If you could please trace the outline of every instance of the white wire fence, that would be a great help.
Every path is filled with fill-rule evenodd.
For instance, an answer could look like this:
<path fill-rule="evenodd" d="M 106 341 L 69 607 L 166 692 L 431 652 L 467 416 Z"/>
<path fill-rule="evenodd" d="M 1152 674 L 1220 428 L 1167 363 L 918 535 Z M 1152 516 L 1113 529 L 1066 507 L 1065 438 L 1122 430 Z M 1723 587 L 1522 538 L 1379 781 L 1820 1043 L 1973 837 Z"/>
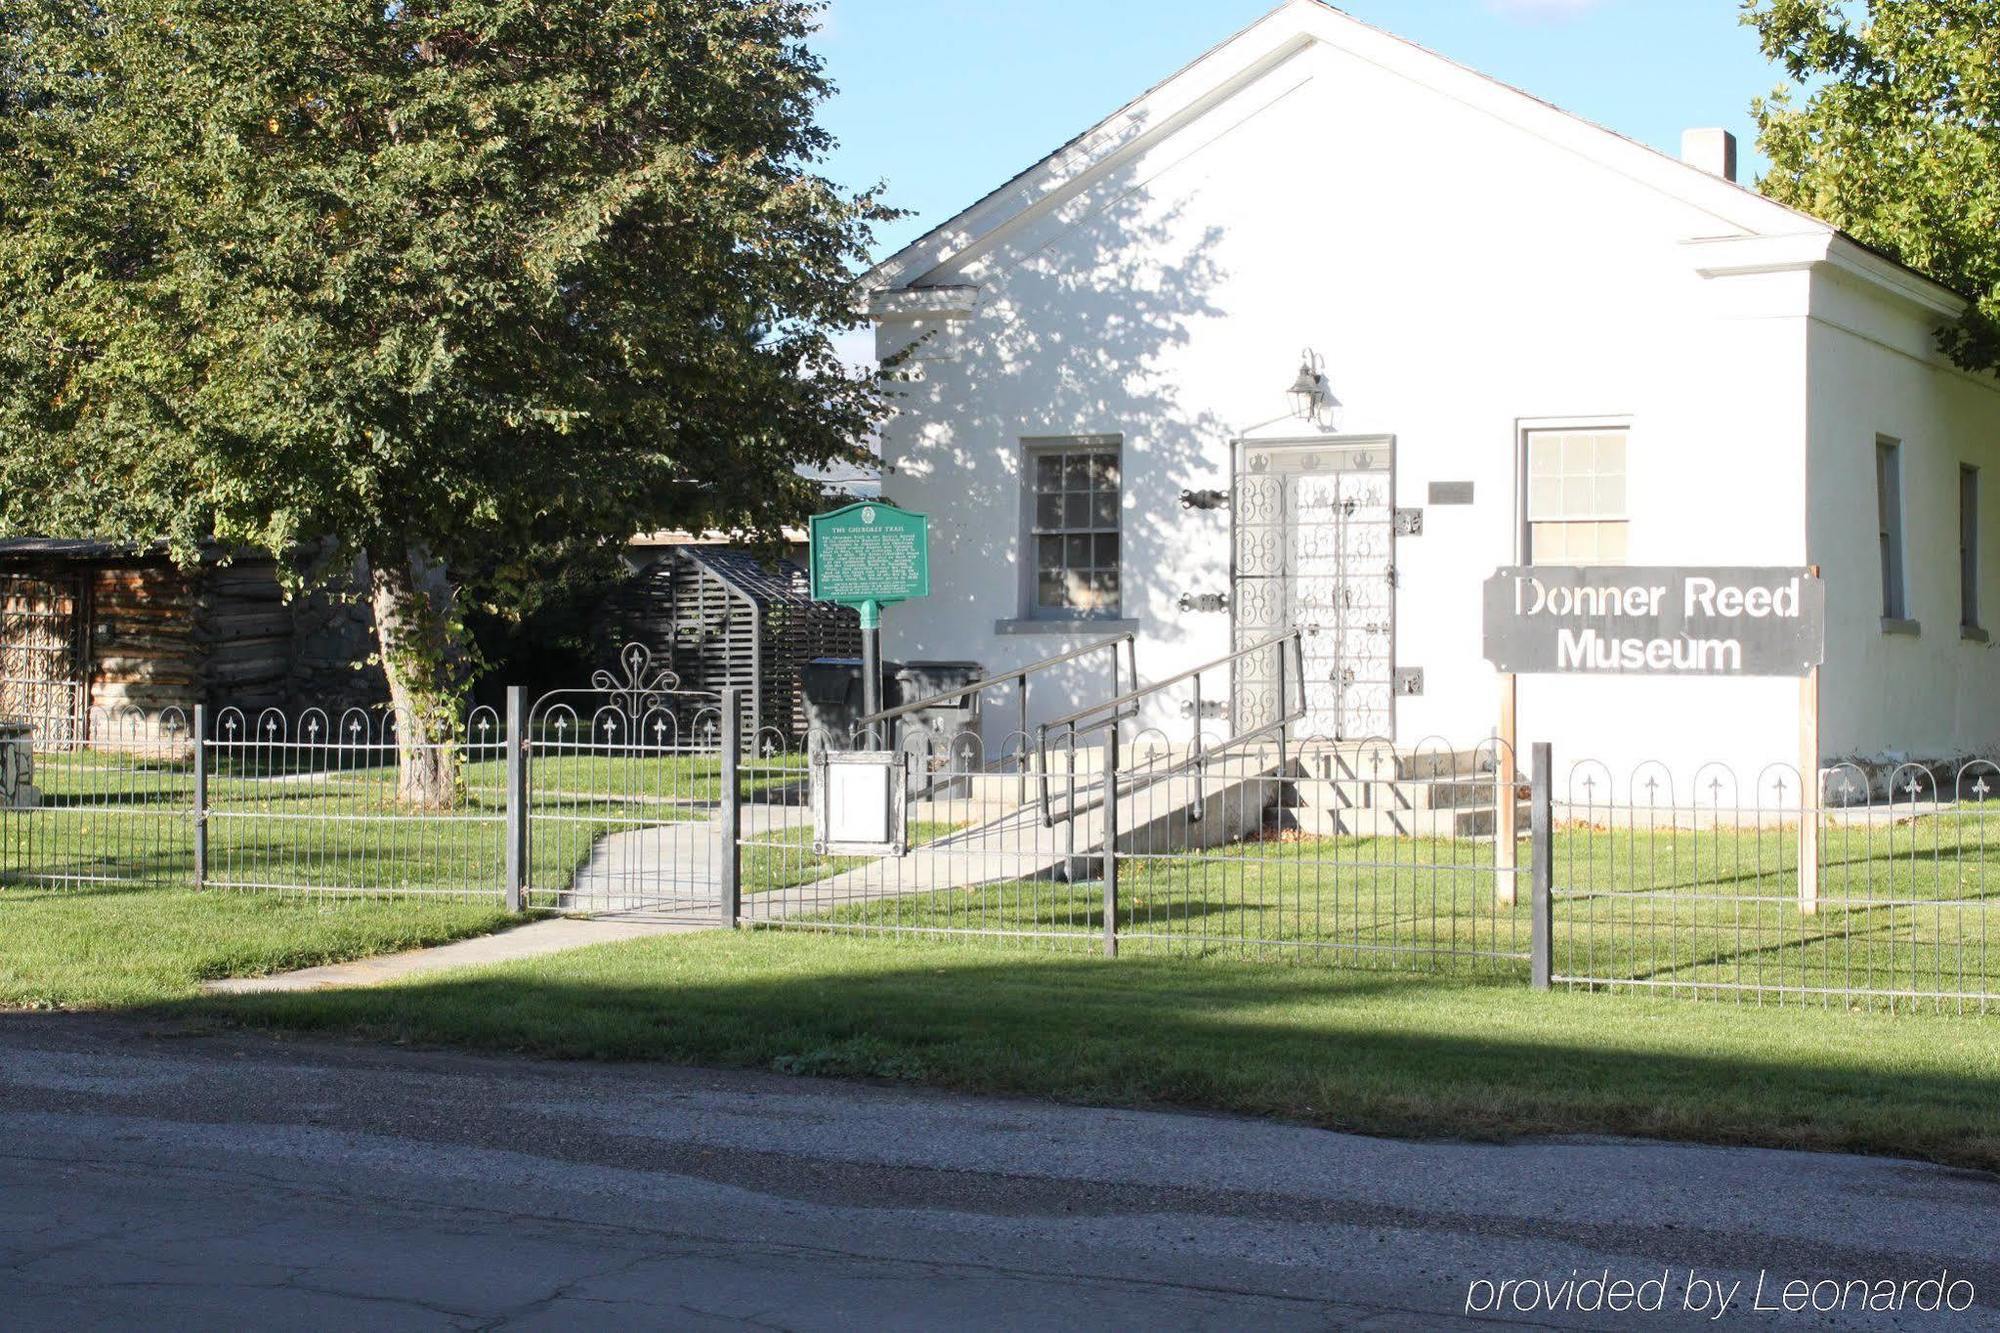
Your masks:
<path fill-rule="evenodd" d="M 1552 982 L 1563 986 L 1849 1007 L 1915 1007 L 1984 1012 L 2000 1005 L 2000 766 L 1978 760 L 1940 765 L 1901 764 L 1870 772 L 1848 764 L 1819 773 L 1816 789 L 1788 765 L 1771 764 L 1749 779 L 1713 765 L 1679 786 L 1656 764 L 1619 777 L 1600 764 L 1572 765 L 1554 791 Z"/>
<path fill-rule="evenodd" d="M 814 787 L 827 781 L 826 750 L 809 746 L 813 781 L 744 806 L 742 920 L 754 925 L 906 936 L 966 936 L 1041 942 L 1102 951 L 1313 959 L 1344 965 L 1527 975 L 1529 921 L 1515 839 L 1493 836 L 1506 785 L 1493 746 L 1400 753 L 1385 745 L 1188 743 L 1149 728 L 1132 740 L 1045 749 L 1015 733 L 988 763 L 976 737 L 917 738 L 895 755 L 906 771 L 896 854 L 868 855 L 825 844 L 808 803 Z M 745 761 L 745 773 L 767 772 L 767 758 Z"/>
<path fill-rule="evenodd" d="M 1089 744 L 1012 732 L 989 751 L 976 729 L 938 732 L 914 724 L 883 741 L 899 783 L 881 846 L 833 841 L 816 805 L 844 736 L 789 748 L 776 732 L 746 732 L 737 700 L 687 692 L 641 656 L 584 688 L 472 711 L 450 735 L 415 744 L 393 716 L 366 711 L 115 713 L 0 726 L 0 893 L 171 890 L 492 902 L 515 909 L 658 917 L 717 925 L 1307 963 L 1735 1001 L 1984 1012 L 1999 1007 L 2000 764 L 1829 770 L 1808 781 L 1781 764 L 1748 777 L 1712 767 L 1681 781 L 1657 764 L 1622 773 L 1537 752 L 1529 774 L 1497 743 L 1415 745 L 1304 739 L 1281 727 L 1249 740 L 1108 725 Z M 449 791 L 413 800 L 411 771 L 447 773 Z"/>

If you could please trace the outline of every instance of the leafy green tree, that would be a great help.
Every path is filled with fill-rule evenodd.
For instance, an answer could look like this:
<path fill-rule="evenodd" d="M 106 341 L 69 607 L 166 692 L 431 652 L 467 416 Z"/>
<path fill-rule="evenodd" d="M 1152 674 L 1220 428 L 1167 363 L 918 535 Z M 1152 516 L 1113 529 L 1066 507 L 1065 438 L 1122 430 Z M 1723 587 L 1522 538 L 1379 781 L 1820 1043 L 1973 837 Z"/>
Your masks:
<path fill-rule="evenodd" d="M 881 410 L 877 385 L 842 369 L 828 333 L 856 324 L 851 278 L 884 211 L 872 193 L 846 194 L 817 172 L 832 142 L 815 117 L 830 88 L 809 45 L 820 3 L 808 0 L 0 0 L 0 519 L 9 529 L 169 540 L 185 560 L 208 538 L 281 552 L 318 546 L 365 561 L 392 700 L 402 719 L 402 798 L 429 806 L 454 800 L 467 654 L 457 570 L 495 571 L 482 596 L 507 597 L 509 577 L 567 551 L 592 552 L 647 528 L 715 526 L 765 532 L 810 510 L 817 496 L 794 468 L 851 457 Z"/>
<path fill-rule="evenodd" d="M 1942 347 L 1966 369 L 2000 371 L 2000 0 L 1868 0 L 1860 14 L 1852 0 L 1744 0 L 1745 21 L 1757 30 L 1764 53 L 1806 89 L 1802 104 L 1786 88 L 1755 106 L 1761 145 L 1773 168 L 1758 184 L 1767 195 L 1822 217 L 1966 296 L 1973 304 L 1961 321 L 1941 334 Z"/>

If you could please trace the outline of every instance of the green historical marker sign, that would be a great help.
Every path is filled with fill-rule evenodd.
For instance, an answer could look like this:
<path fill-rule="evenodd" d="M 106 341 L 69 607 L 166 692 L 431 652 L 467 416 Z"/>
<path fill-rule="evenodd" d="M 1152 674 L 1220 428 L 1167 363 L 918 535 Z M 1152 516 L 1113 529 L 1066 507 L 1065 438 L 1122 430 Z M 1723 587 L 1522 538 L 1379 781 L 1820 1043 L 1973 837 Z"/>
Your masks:
<path fill-rule="evenodd" d="M 863 711 L 870 718 L 880 710 L 880 614 L 882 606 L 930 595 L 927 516 L 878 502 L 861 502 L 810 519 L 810 584 L 813 598 L 857 607 L 862 635 Z M 865 748 L 878 748 L 881 738 L 870 733 Z"/>
<path fill-rule="evenodd" d="M 813 598 L 859 607 L 864 628 L 876 624 L 881 606 L 930 595 L 928 517 L 879 502 L 862 502 L 810 519 L 810 590 Z"/>

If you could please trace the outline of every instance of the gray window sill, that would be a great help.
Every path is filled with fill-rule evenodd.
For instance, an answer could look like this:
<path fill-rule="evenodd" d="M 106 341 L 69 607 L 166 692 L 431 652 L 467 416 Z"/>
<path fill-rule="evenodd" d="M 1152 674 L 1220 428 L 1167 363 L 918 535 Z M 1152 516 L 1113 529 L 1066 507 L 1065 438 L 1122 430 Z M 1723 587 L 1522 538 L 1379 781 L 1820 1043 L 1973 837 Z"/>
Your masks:
<path fill-rule="evenodd" d="M 1985 644 L 1990 642 L 1990 635 L 1988 631 L 1981 627 L 1974 625 L 1961 626 L 1960 636 L 1963 641 Z"/>
<path fill-rule="evenodd" d="M 1096 637 L 1137 631 L 1140 623 L 1135 619 L 1091 618 L 1062 618 L 1003 619 L 995 622 L 994 633 L 1002 635 L 1058 635 L 1076 637 Z"/>
<path fill-rule="evenodd" d="M 1912 619 L 1903 619 L 1884 617 L 1880 622 L 1882 634 L 1887 635 L 1917 637 L 1921 634 L 1919 621 Z"/>

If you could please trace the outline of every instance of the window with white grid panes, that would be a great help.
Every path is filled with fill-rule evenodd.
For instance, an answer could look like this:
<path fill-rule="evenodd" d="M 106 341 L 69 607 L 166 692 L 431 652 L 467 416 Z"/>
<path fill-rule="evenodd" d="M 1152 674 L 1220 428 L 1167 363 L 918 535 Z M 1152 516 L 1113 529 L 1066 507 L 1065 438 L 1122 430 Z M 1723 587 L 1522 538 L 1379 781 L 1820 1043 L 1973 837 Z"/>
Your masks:
<path fill-rule="evenodd" d="M 1627 432 L 1623 429 L 1536 429 L 1526 433 L 1526 492 L 1527 562 L 1533 564 L 1591 565 L 1624 563 L 1627 556 Z"/>
<path fill-rule="evenodd" d="M 1045 618 L 1116 616 L 1121 598 L 1120 487 L 1120 446 L 1116 440 L 1036 444 L 1029 447 L 1030 512 L 1028 540 L 1033 558 L 1032 612 Z"/>

